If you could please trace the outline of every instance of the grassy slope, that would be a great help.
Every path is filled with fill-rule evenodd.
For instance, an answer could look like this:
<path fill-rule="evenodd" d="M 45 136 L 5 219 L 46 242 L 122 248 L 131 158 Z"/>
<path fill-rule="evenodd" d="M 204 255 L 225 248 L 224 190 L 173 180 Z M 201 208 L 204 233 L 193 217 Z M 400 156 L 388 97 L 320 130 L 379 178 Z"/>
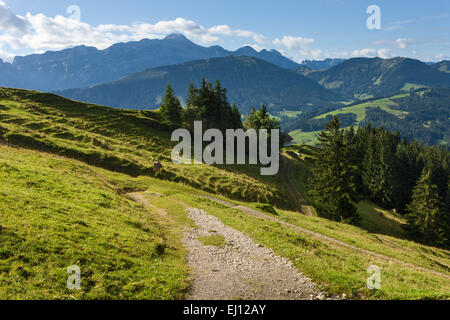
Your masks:
<path fill-rule="evenodd" d="M 400 94 L 402 95 L 397 95 L 389 98 L 385 98 L 379 99 L 373 101 L 360 104 L 353 106 L 347 107 L 334 111 L 317 116 L 316 119 L 326 118 L 329 115 L 336 115 L 346 113 L 354 113 L 357 117 L 356 121 L 359 122 L 365 119 L 366 111 L 367 108 L 379 107 L 384 110 L 396 116 L 401 117 L 405 115 L 405 112 L 404 112 L 390 108 L 391 106 L 395 106 L 398 104 L 391 99 L 401 98 L 410 94 Z"/>
<path fill-rule="evenodd" d="M 175 233 L 177 224 L 184 223 L 184 217 L 174 216 L 175 224 L 161 223 L 156 212 L 150 214 L 139 205 L 117 192 L 117 188 L 110 182 L 109 178 L 129 179 L 129 177 L 89 166 L 80 162 L 34 151 L 23 150 L 0 145 L 0 204 L 1 209 L 0 230 L 0 299 L 140 299 L 179 299 L 188 286 L 187 271 L 184 261 L 185 254 L 180 239 L 180 232 Z M 70 291 L 66 288 L 67 268 L 72 265 L 81 266 L 83 291 Z"/>
<path fill-rule="evenodd" d="M 238 167 L 228 170 L 206 166 L 173 167 L 165 160 L 166 175 L 187 175 L 189 185 L 151 178 L 145 168 L 151 165 L 152 157 L 163 157 L 167 139 L 161 131 L 151 127 L 158 124 L 157 114 L 133 112 L 70 103 L 65 100 L 36 103 L 36 97 L 21 97 L 36 94 L 19 91 L 20 95 L 2 96 L 0 112 L 0 132 L 9 142 L 23 143 L 25 137 L 31 137 L 33 142 L 46 142 L 39 147 L 66 157 L 0 145 L 0 201 L 1 205 L 0 238 L 0 298 L 90 299 L 111 298 L 177 299 L 183 297 L 189 281 L 184 259 L 186 253 L 181 245 L 182 227 L 191 224 L 184 211 L 187 206 L 203 208 L 229 225 L 244 232 L 281 255 L 290 259 L 298 269 L 309 275 L 329 293 L 345 293 L 353 298 L 449 298 L 450 286 L 448 279 L 384 260 L 298 233 L 277 223 L 248 216 L 241 212 L 198 197 L 203 193 L 199 188 L 215 193 L 212 186 L 231 183 L 237 188 L 242 184 L 259 186 L 256 192 L 280 192 L 278 177 L 268 179 L 268 186 L 252 177 L 259 176 L 255 167 L 250 174 L 243 174 Z M 297 213 L 276 208 L 277 217 L 292 224 L 313 230 L 351 244 L 449 275 L 450 252 L 336 223 L 317 217 L 305 217 Z M 382 269 L 382 290 L 370 292 L 365 285 L 367 266 L 377 263 Z M 165 196 L 145 195 L 154 207 L 165 209 L 169 215 L 162 215 L 160 210 L 147 210 L 130 199 L 125 192 L 148 190 Z M 78 263 L 82 270 L 82 291 L 66 290 L 67 267 Z M 308 172 L 307 148 L 298 151 L 303 161 L 294 163 L 301 175 L 292 177 L 304 192 L 304 179 Z M 117 159 L 129 160 L 115 163 L 114 171 L 138 170 L 123 174 L 102 169 L 108 164 L 101 159 Z M 375 227 L 384 228 L 363 204 L 361 208 L 370 218 Z M 98 153 L 96 158 L 82 156 L 90 152 Z M 70 159 L 81 155 L 82 162 Z M 222 192 L 229 197 L 240 198 L 230 193 Z M 240 179 L 233 183 L 231 176 Z M 98 154 L 113 157 L 102 158 Z M 141 165 L 135 168 L 129 163 Z M 211 186 L 207 189 L 199 183 Z M 84 152 L 73 154 L 73 150 Z"/>
<path fill-rule="evenodd" d="M 54 95 L 14 89 L 0 89 L 0 137 L 12 144 L 47 151 L 68 157 L 82 160 L 92 165 L 132 175 L 154 175 L 152 167 L 155 160 L 160 159 L 165 169 L 159 178 L 172 181 L 180 181 L 204 190 L 228 196 L 232 198 L 253 201 L 268 202 L 289 208 L 293 205 L 282 186 L 281 174 L 274 177 L 260 176 L 258 166 L 242 165 L 230 166 L 174 165 L 170 158 L 172 146 L 168 128 L 162 125 L 157 112 L 124 110 L 103 107 L 70 101 Z"/>
<path fill-rule="evenodd" d="M 444 277 L 431 274 L 406 266 L 374 257 L 319 239 L 310 237 L 280 225 L 279 223 L 249 216 L 234 208 L 229 208 L 210 200 L 198 197 L 198 192 L 190 188 L 163 182 L 158 182 L 150 186 L 150 191 L 162 193 L 165 197 L 148 196 L 152 202 L 172 212 L 178 210 L 174 205 L 181 202 L 190 207 L 201 208 L 218 217 L 226 224 L 250 236 L 260 243 L 273 249 L 277 254 L 289 258 L 299 270 L 312 277 L 328 293 L 338 294 L 345 293 L 352 298 L 389 299 L 449 298 L 450 280 Z M 440 272 L 449 276 L 450 252 L 443 250 L 425 246 L 383 235 L 376 235 L 352 226 L 340 224 L 316 217 L 307 217 L 294 212 L 277 209 L 276 217 L 282 220 L 335 238 L 350 244 L 376 252 Z M 378 291 L 368 290 L 366 286 L 367 267 L 372 264 L 380 265 L 382 272 L 382 289 Z M 257 207 L 258 203 L 250 206 Z"/>
<path fill-rule="evenodd" d="M 393 99 L 404 97 L 410 94 L 400 94 L 395 96 L 387 98 L 377 99 L 373 101 L 359 104 L 352 106 L 341 108 L 341 109 L 325 113 L 315 117 L 314 119 L 321 119 L 325 118 L 330 115 L 332 116 L 342 114 L 352 113 L 356 115 L 356 120 L 354 124 L 356 126 L 361 121 L 365 119 L 366 115 L 366 109 L 371 108 L 378 107 L 400 118 L 405 116 L 407 112 L 402 111 L 390 108 L 393 106 L 397 106 L 397 103 Z M 313 145 L 319 143 L 315 135 L 320 131 L 308 132 L 303 132 L 300 130 L 296 130 L 289 133 L 294 140 L 295 143 L 300 144 L 304 144 Z"/>
<path fill-rule="evenodd" d="M 288 133 L 293 138 L 293 142 L 300 145 L 305 144 L 310 145 L 314 145 L 318 143 L 318 140 L 316 136 L 319 131 L 308 132 L 304 132 L 300 129 Z"/>

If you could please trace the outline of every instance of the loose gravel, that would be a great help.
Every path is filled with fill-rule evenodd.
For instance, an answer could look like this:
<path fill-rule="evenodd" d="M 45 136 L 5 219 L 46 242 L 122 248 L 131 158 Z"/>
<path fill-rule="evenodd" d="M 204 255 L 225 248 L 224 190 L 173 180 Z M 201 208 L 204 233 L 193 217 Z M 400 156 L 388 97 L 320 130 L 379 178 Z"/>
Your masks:
<path fill-rule="evenodd" d="M 264 247 L 239 231 L 225 225 L 217 218 L 199 209 L 191 208 L 187 210 L 189 217 L 193 219 L 198 227 L 194 229 L 188 229 L 183 240 L 184 244 L 189 251 L 187 259 L 189 265 L 193 271 L 194 278 L 190 293 L 187 298 L 191 300 L 233 300 L 237 299 L 290 300 L 325 299 L 324 295 L 319 291 L 311 280 L 294 268 L 290 261 L 274 254 L 272 250 Z M 199 241 L 198 236 L 221 235 L 226 239 L 226 243 L 223 247 L 205 246 Z"/>

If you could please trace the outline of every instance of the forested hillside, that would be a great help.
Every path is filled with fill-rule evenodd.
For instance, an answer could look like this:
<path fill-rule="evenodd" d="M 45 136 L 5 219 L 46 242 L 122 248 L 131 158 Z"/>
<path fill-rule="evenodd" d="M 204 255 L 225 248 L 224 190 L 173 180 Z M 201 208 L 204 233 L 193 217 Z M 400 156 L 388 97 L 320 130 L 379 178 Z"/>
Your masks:
<path fill-rule="evenodd" d="M 450 247 L 450 185 L 450 154 L 447 148 L 430 147 L 419 144 L 415 141 L 409 142 L 401 138 L 400 134 L 394 134 L 387 130 L 368 126 L 354 130 L 341 130 L 338 118 L 334 118 L 319 135 L 319 144 L 314 153 L 315 165 L 310 183 L 311 194 L 319 210 L 333 219 L 358 225 L 361 219 L 354 204 L 355 199 L 368 198 L 385 208 L 405 215 L 409 223 L 408 228 L 410 235 L 418 241 L 441 246 Z"/>
<path fill-rule="evenodd" d="M 303 132 L 316 132 L 324 129 L 326 124 L 335 114 L 339 117 L 342 127 L 359 126 L 364 126 L 370 123 L 375 127 L 383 127 L 394 132 L 399 131 L 402 136 L 410 140 L 414 139 L 430 145 L 450 144 L 450 88 L 435 88 L 428 90 L 420 90 L 411 93 L 396 95 L 388 98 L 370 99 L 338 108 L 334 107 L 319 108 L 301 113 L 295 117 L 281 116 L 282 127 L 285 131 L 290 132 L 299 129 Z"/>
<path fill-rule="evenodd" d="M 187 88 L 190 82 L 194 82 L 197 87 L 201 85 L 200 80 L 204 76 L 209 82 L 215 82 L 219 78 L 231 101 L 235 102 L 242 113 L 248 112 L 254 107 L 258 107 L 265 103 L 270 111 L 276 111 L 284 108 L 300 110 L 328 104 L 332 101 L 339 101 L 340 97 L 308 78 L 259 59 L 242 56 L 210 59 L 196 61 L 153 69 L 129 75 L 117 81 L 98 85 L 85 89 L 66 90 L 59 93 L 67 98 L 117 107 L 136 109 L 153 109 L 159 105 L 167 83 L 171 83 L 177 95 L 185 102 L 187 98 Z"/>
<path fill-rule="evenodd" d="M 350 99 L 364 99 L 392 95 L 397 94 L 402 91 L 406 91 L 423 87 L 450 86 L 450 74 L 437 70 L 418 60 L 400 57 L 391 59 L 369 58 L 353 58 L 345 61 L 328 70 L 310 73 L 308 76 L 329 89 Z"/>

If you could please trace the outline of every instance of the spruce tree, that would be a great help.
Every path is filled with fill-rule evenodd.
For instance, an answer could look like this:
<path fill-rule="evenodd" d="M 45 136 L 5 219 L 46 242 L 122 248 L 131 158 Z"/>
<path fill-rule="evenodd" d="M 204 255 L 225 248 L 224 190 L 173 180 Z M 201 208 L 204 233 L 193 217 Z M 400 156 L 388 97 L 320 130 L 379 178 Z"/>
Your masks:
<path fill-rule="evenodd" d="M 175 127 L 181 125 L 181 121 L 183 109 L 179 100 L 175 95 L 175 93 L 170 83 L 167 86 L 166 91 L 161 104 L 160 108 L 160 112 L 164 118 L 171 126 Z"/>
<path fill-rule="evenodd" d="M 442 209 L 442 204 L 439 198 L 437 186 L 432 183 L 430 171 L 424 170 L 413 191 L 412 199 L 411 203 L 407 206 L 407 217 L 409 224 L 410 231 L 412 235 L 424 242 L 431 244 L 442 244 L 445 240 L 445 223 Z"/>
<path fill-rule="evenodd" d="M 195 87 L 193 82 L 190 82 L 188 92 L 187 107 L 193 107 L 197 106 L 198 102 L 197 96 L 198 98 L 197 91 L 198 91 Z"/>
<path fill-rule="evenodd" d="M 231 108 L 231 128 L 236 129 L 242 128 L 243 126 L 241 116 L 241 114 L 236 104 L 234 102 Z"/>
<path fill-rule="evenodd" d="M 352 202 L 352 198 L 355 192 L 355 186 L 353 181 L 354 175 L 354 169 L 351 164 L 350 152 L 348 147 L 344 142 L 343 132 L 340 129 L 339 119 L 335 116 L 331 122 L 327 124 L 325 130 L 319 133 L 319 137 L 320 145 L 314 150 L 315 166 L 313 170 L 313 176 L 310 180 L 310 193 L 314 198 L 320 210 L 327 214 L 335 220 L 354 224 L 358 224 L 360 218 L 355 207 Z"/>

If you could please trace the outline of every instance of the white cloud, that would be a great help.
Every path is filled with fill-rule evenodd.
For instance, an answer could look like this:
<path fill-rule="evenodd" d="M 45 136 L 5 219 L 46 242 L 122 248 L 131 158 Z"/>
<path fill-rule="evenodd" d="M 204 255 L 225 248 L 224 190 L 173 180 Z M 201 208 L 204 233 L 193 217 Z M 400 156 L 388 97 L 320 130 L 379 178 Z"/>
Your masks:
<path fill-rule="evenodd" d="M 403 38 L 399 38 L 395 40 L 395 45 L 396 43 L 397 48 L 401 49 L 405 49 L 408 45 L 414 42 L 412 39 Z"/>
<path fill-rule="evenodd" d="M 285 47 L 289 50 L 301 50 L 308 46 L 310 44 L 314 43 L 315 41 L 314 39 L 310 38 L 297 37 L 289 36 L 284 35 L 282 39 L 278 39 L 278 38 L 274 39 L 273 44 Z"/>
<path fill-rule="evenodd" d="M 366 48 L 364 49 L 356 50 L 352 51 L 351 56 L 354 57 L 379 57 L 385 59 L 387 59 L 391 57 L 391 50 L 387 48 L 376 49 L 370 48 Z"/>
<path fill-rule="evenodd" d="M 297 37 L 286 35 L 284 35 L 281 39 L 275 38 L 272 43 L 278 47 L 278 51 L 284 55 L 295 61 L 299 63 L 306 59 L 320 59 L 324 58 L 324 52 L 320 49 L 313 49 L 308 46 L 314 43 L 316 39 L 310 38 Z"/>
<path fill-rule="evenodd" d="M 259 44 L 263 44 L 266 40 L 263 35 L 248 30 L 234 29 L 227 25 L 220 25 L 207 28 L 191 20 L 180 18 L 168 21 L 159 21 L 153 24 L 142 22 L 127 25 L 105 24 L 96 26 L 60 15 L 49 17 L 41 13 L 35 15 L 28 13 L 23 17 L 16 15 L 0 0 L 0 46 L 7 45 L 14 50 L 27 51 L 58 50 L 79 45 L 95 46 L 99 49 L 103 49 L 115 43 L 138 40 L 145 38 L 161 38 L 171 33 L 182 33 L 194 41 L 204 45 L 222 42 L 221 36 L 225 36 L 245 38 L 249 38 Z"/>
<path fill-rule="evenodd" d="M 411 44 L 415 42 L 415 40 L 410 38 L 399 38 L 395 40 L 380 40 L 375 42 L 376 45 L 388 45 L 392 47 L 395 47 L 399 49 L 405 49 Z"/>
<path fill-rule="evenodd" d="M 16 34 L 25 33 L 28 28 L 28 24 L 26 20 L 22 17 L 14 14 L 7 6 L 3 1 L 0 1 L 0 31 L 8 32 Z"/>
<path fill-rule="evenodd" d="M 15 56 L 13 53 L 6 52 L 2 50 L 0 50 L 0 59 L 1 59 L 6 62 L 12 62 Z"/>
<path fill-rule="evenodd" d="M 431 59 L 434 62 L 439 62 L 445 60 L 449 60 L 450 58 L 448 55 L 441 53 L 437 55 Z"/>
<path fill-rule="evenodd" d="M 208 32 L 212 34 L 230 36 L 253 38 L 254 41 L 260 44 L 264 43 L 266 40 L 264 36 L 260 34 L 251 31 L 245 30 L 233 30 L 227 25 L 217 25 L 219 26 L 214 26 L 208 29 Z"/>

